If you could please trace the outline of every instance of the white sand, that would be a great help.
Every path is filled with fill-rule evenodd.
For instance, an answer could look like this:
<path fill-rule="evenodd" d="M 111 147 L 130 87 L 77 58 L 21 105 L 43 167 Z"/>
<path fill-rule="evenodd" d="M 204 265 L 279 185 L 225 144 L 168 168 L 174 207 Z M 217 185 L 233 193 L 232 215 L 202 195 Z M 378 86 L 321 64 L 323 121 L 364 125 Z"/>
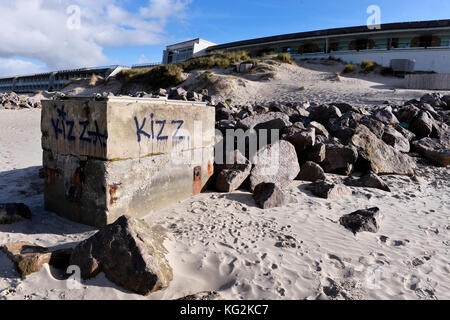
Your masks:
<path fill-rule="evenodd" d="M 335 283 L 339 299 L 450 299 L 449 261 L 450 197 L 449 170 L 444 168 L 420 167 L 418 174 L 421 178 L 419 183 L 407 177 L 384 177 L 392 189 L 392 193 L 371 189 L 354 189 L 353 196 L 340 200 L 328 201 L 313 196 L 303 188 L 305 183 L 295 181 L 288 191 L 297 201 L 285 207 L 264 211 L 255 206 L 250 193 L 239 191 L 231 194 L 205 193 L 145 219 L 152 225 L 160 225 L 171 232 L 171 238 L 166 243 L 169 253 L 169 261 L 174 271 L 174 280 L 166 290 L 144 297 L 127 292 L 105 279 L 103 274 L 83 284 L 81 289 L 68 290 L 58 271 L 47 265 L 39 272 L 21 280 L 5 255 L 0 252 L 0 299 L 172 299 L 206 290 L 216 290 L 226 299 L 327 299 L 323 288 Z M 43 180 L 38 177 L 38 168 L 42 165 L 40 141 L 40 110 L 18 111 L 4 111 L 0 112 L 0 202 L 23 202 L 31 207 L 33 220 L 0 227 L 0 243 L 28 241 L 39 245 L 58 248 L 72 246 L 95 233 L 95 229 L 65 220 L 43 209 Z M 379 206 L 384 217 L 378 233 L 360 233 L 356 237 L 337 223 L 342 215 L 374 206 Z M 386 100 L 384 89 L 375 95 L 379 101 Z M 405 95 L 417 98 L 421 95 L 405 90 Z M 340 90 L 330 82 L 328 86 L 338 94 Z M 329 179 L 339 181 L 342 177 L 329 174 Z M 316 95 L 320 96 L 323 84 L 319 84 Z M 366 81 L 351 80 L 364 87 Z M 367 282 L 378 276 L 379 281 Z M 279 247 L 280 242 L 289 247 Z"/>

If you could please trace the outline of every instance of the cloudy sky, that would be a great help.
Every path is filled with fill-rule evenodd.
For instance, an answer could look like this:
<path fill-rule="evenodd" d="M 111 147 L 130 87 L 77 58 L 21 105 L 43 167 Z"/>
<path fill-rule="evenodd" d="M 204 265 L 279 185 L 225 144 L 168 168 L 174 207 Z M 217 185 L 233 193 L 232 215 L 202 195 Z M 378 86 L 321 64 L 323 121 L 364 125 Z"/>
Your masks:
<path fill-rule="evenodd" d="M 160 61 L 163 48 L 168 44 L 193 38 L 200 37 L 218 43 L 279 34 L 346 26 L 362 25 L 366 23 L 368 15 L 366 11 L 368 6 L 375 4 L 381 8 L 382 23 L 419 20 L 446 19 L 450 18 L 450 1 L 446 0 L 310 0 L 115 0 L 0 0 L 0 76 L 6 76 L 39 72 L 69 68 L 116 64 L 130 65 L 137 63 Z"/>

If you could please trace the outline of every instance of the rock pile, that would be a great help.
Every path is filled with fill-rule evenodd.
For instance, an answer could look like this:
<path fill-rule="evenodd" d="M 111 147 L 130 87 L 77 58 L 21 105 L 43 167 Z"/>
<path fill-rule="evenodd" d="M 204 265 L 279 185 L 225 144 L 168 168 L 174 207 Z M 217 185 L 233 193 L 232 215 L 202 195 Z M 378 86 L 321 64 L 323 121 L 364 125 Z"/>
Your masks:
<path fill-rule="evenodd" d="M 12 110 L 21 109 L 26 109 L 41 108 L 42 106 L 40 102 L 41 101 L 35 101 L 31 98 L 19 95 L 13 92 L 9 93 L 6 93 L 0 94 L 0 110 L 3 109 L 14 109 Z"/>
<path fill-rule="evenodd" d="M 243 187 L 248 187 L 252 192 L 261 183 L 272 183 L 282 190 L 295 179 L 313 182 L 312 191 L 320 196 L 328 198 L 349 193 L 344 185 L 326 185 L 326 172 L 350 176 L 344 183 L 348 186 L 380 189 L 389 192 L 389 187 L 378 175 L 399 175 L 414 176 L 417 161 L 428 161 L 439 166 L 448 166 L 450 162 L 450 97 L 434 93 L 425 95 L 420 99 L 408 101 L 402 105 L 385 104 L 381 106 L 369 107 L 354 107 L 346 103 L 334 103 L 319 105 L 307 103 L 285 103 L 273 102 L 266 105 L 233 105 L 230 101 L 216 104 L 216 129 L 221 132 L 225 141 L 228 128 L 253 133 L 245 135 L 245 145 L 248 149 L 250 140 L 255 140 L 259 142 L 257 149 L 253 152 L 246 152 L 244 156 L 251 163 L 231 168 L 216 165 L 217 189 L 222 192 L 230 192 Z M 261 143 L 260 133 L 264 130 L 279 130 L 279 140 L 270 141 L 273 135 L 269 134 L 267 143 Z M 188 93 L 178 88 L 169 97 L 187 97 Z M 273 166 L 274 161 L 272 149 L 279 150 L 277 166 Z M 353 172 L 363 173 L 360 178 L 353 178 Z M 240 139 L 235 137 L 234 145 L 236 149 Z M 260 199 L 260 193 L 254 197 Z"/>

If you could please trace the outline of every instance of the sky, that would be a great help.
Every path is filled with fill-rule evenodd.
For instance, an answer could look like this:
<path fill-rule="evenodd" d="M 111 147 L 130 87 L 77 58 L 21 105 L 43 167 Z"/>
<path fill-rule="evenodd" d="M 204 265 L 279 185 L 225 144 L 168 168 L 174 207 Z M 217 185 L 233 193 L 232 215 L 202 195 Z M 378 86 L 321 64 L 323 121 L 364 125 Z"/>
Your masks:
<path fill-rule="evenodd" d="M 267 36 L 340 27 L 366 25 L 369 15 L 366 8 L 376 4 L 381 10 L 381 23 L 444 19 L 450 19 L 450 0 L 260 0 L 64 0 L 0 0 L 0 77 L 34 73 L 81 67 L 113 65 L 128 65 L 161 61 L 163 51 L 166 45 L 199 37 L 219 44 L 235 41 Z"/>

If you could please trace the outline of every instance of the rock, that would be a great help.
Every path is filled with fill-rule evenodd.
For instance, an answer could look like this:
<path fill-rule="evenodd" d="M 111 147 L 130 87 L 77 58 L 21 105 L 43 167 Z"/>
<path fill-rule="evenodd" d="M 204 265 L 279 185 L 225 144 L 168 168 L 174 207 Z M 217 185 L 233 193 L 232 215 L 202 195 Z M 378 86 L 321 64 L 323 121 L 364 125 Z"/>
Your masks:
<path fill-rule="evenodd" d="M 173 277 L 172 270 L 165 257 L 167 251 L 163 245 L 164 235 L 159 231 L 149 226 L 144 222 L 133 217 L 122 216 L 114 223 L 103 228 L 92 237 L 82 242 L 75 248 L 70 260 L 71 265 L 80 266 L 82 279 L 91 279 L 103 271 L 109 280 L 126 289 L 142 295 L 147 295 L 153 292 L 167 287 Z"/>
<path fill-rule="evenodd" d="M 240 188 L 246 179 L 250 176 L 252 166 L 248 161 L 244 164 L 236 164 L 231 168 L 227 169 L 223 169 L 218 175 L 216 181 L 216 189 L 221 192 L 232 192 Z"/>
<path fill-rule="evenodd" d="M 430 136 L 433 130 L 433 122 L 434 122 L 427 112 L 420 112 L 419 116 L 412 123 L 410 127 L 410 129 L 419 139 Z"/>
<path fill-rule="evenodd" d="M 400 132 L 395 129 L 391 127 L 386 127 L 382 138 L 383 141 L 394 148 L 395 149 L 401 152 L 408 153 L 410 150 L 410 145 L 408 139 L 403 136 Z"/>
<path fill-rule="evenodd" d="M 434 108 L 440 108 L 444 107 L 444 104 L 442 100 L 444 97 L 439 93 L 432 93 L 428 94 L 425 94 L 425 95 L 421 97 L 420 102 L 421 103 L 423 104 L 426 103 L 430 105 Z"/>
<path fill-rule="evenodd" d="M 376 174 L 395 174 L 412 176 L 416 167 L 414 160 L 411 157 L 396 150 L 379 139 L 368 128 L 363 125 L 361 125 L 356 128 L 355 133 L 351 140 L 351 144 L 356 147 L 361 158 L 367 161 L 371 171 L 372 171 Z"/>
<path fill-rule="evenodd" d="M 158 88 L 157 92 L 156 90 L 154 94 L 158 96 L 163 96 L 163 97 L 167 95 L 167 90 L 165 89 L 160 88 L 159 90 Z"/>
<path fill-rule="evenodd" d="M 395 129 L 396 130 L 402 134 L 409 142 L 412 142 L 414 140 L 416 140 L 416 136 L 410 131 L 406 129 L 399 124 L 397 124 L 393 126 Z"/>
<path fill-rule="evenodd" d="M 380 139 L 382 139 L 384 133 L 385 127 L 385 126 L 382 122 L 375 119 L 370 116 L 363 116 L 360 121 L 360 124 L 364 125 L 374 134 Z"/>
<path fill-rule="evenodd" d="M 344 184 L 348 186 L 356 187 L 369 188 L 373 188 L 378 189 L 389 192 L 391 191 L 389 187 L 381 178 L 376 175 L 372 173 L 363 176 L 360 178 L 356 178 L 350 177 L 345 180 L 344 179 Z"/>
<path fill-rule="evenodd" d="M 326 146 L 324 143 L 316 143 L 316 144 L 305 152 L 306 160 L 310 161 L 321 164 L 325 159 L 326 157 Z M 316 141 L 317 142 L 317 138 Z"/>
<path fill-rule="evenodd" d="M 356 235 L 357 233 L 365 231 L 374 233 L 378 232 L 379 228 L 379 223 L 378 221 L 380 217 L 379 212 L 379 208 L 372 208 L 365 210 L 360 210 L 344 216 L 340 218 L 340 224 L 351 231 Z"/>
<path fill-rule="evenodd" d="M 438 166 L 445 167 L 450 166 L 450 142 L 431 138 L 424 138 L 417 141 L 412 142 L 412 149 Z"/>
<path fill-rule="evenodd" d="M 306 189 L 311 191 L 315 195 L 322 198 L 327 199 L 338 199 L 352 194 L 352 191 L 347 187 L 341 184 L 333 184 L 322 181 L 318 181 L 320 182 L 315 182 L 307 186 L 306 185 Z"/>
<path fill-rule="evenodd" d="M 406 105 L 406 106 L 400 109 L 396 114 L 397 119 L 402 123 L 411 124 L 414 119 L 418 116 L 420 112 L 419 108 L 413 105 Z"/>
<path fill-rule="evenodd" d="M 187 98 L 187 91 L 181 87 L 177 87 L 179 88 L 174 88 L 170 89 L 169 94 L 169 99 L 182 100 L 188 99 Z"/>
<path fill-rule="evenodd" d="M 321 124 L 317 122 L 313 121 L 308 124 L 307 128 L 311 128 L 315 129 L 315 133 L 316 135 L 320 135 L 325 136 L 328 140 L 329 136 L 329 133 L 327 129 Z"/>
<path fill-rule="evenodd" d="M 384 106 L 386 107 L 381 107 L 376 109 L 372 111 L 372 117 L 377 120 L 386 124 L 395 124 L 399 123 L 399 122 L 395 115 L 394 115 L 392 111 L 392 107 L 388 106 Z"/>
<path fill-rule="evenodd" d="M 222 300 L 222 299 L 221 295 L 217 292 L 213 291 L 204 291 L 206 292 L 201 292 L 193 295 L 189 295 L 185 297 L 179 299 L 177 300 L 186 301 L 207 301 Z"/>
<path fill-rule="evenodd" d="M 360 110 L 354 107 L 347 103 L 333 103 L 330 105 L 337 107 L 341 112 L 343 114 L 350 112 L 360 113 Z"/>
<path fill-rule="evenodd" d="M 217 104 L 215 108 L 216 112 L 216 121 L 229 120 L 234 120 L 234 110 L 233 110 L 224 104 L 220 103 L 218 104 Z"/>
<path fill-rule="evenodd" d="M 310 112 L 309 120 L 316 121 L 326 126 L 329 120 L 329 119 L 338 118 L 342 117 L 342 114 L 340 110 L 334 106 L 324 105 L 319 105 L 321 106 L 311 107 L 307 110 Z"/>
<path fill-rule="evenodd" d="M 270 113 L 259 114 L 248 117 L 242 120 L 238 121 L 237 126 L 245 131 L 251 129 L 259 130 L 262 129 L 268 129 L 266 130 L 276 129 L 281 130 L 287 127 L 293 126 L 291 125 L 293 124 L 289 121 L 289 117 L 285 114 L 278 112 L 268 112 Z"/>
<path fill-rule="evenodd" d="M 253 197 L 257 205 L 262 209 L 268 209 L 277 207 L 281 207 L 285 205 L 287 201 L 287 197 L 281 189 L 274 183 L 259 183 L 254 189 L 253 193 Z"/>
<path fill-rule="evenodd" d="M 297 176 L 300 171 L 297 154 L 293 145 L 287 141 L 281 140 L 272 145 L 268 145 L 258 151 L 251 161 L 254 165 L 250 178 L 250 186 L 252 191 L 259 184 L 265 182 L 272 182 L 282 187 L 288 186 Z"/>
<path fill-rule="evenodd" d="M 317 164 L 313 162 L 309 161 L 307 162 L 301 166 L 300 173 L 297 177 L 296 180 L 308 181 L 315 182 L 319 180 L 326 180 L 326 176 L 324 170 Z"/>
<path fill-rule="evenodd" d="M 326 148 L 325 159 L 321 164 L 324 169 L 326 173 L 335 173 L 333 172 L 342 173 L 346 175 L 351 173 L 353 166 L 356 162 L 358 158 L 358 153 L 356 149 L 352 146 L 344 146 L 340 144 L 326 144 Z"/>
<path fill-rule="evenodd" d="M 315 145 L 315 129 L 313 128 L 308 128 L 310 129 L 302 130 L 300 131 L 291 136 L 286 136 L 285 139 L 294 145 L 295 149 L 298 154 L 303 151 Z"/>
<path fill-rule="evenodd" d="M 27 219 L 31 219 L 31 212 L 29 207 L 22 203 L 6 203 L 4 204 L 0 204 L 0 224 L 9 224 Z"/>
<path fill-rule="evenodd" d="M 292 136 L 296 134 L 305 130 L 304 124 L 300 122 L 296 122 L 291 126 L 284 129 L 283 128 L 282 135 L 282 139 L 287 139 L 287 137 Z"/>
<path fill-rule="evenodd" d="M 58 250 L 51 252 L 46 247 L 37 246 L 27 242 L 17 242 L 3 245 L 0 246 L 0 250 L 4 252 L 13 262 L 18 273 L 23 277 L 39 271 L 42 267 L 46 263 L 60 269 L 66 269 L 69 265 L 68 257 L 73 249 L 68 249 Z"/>

